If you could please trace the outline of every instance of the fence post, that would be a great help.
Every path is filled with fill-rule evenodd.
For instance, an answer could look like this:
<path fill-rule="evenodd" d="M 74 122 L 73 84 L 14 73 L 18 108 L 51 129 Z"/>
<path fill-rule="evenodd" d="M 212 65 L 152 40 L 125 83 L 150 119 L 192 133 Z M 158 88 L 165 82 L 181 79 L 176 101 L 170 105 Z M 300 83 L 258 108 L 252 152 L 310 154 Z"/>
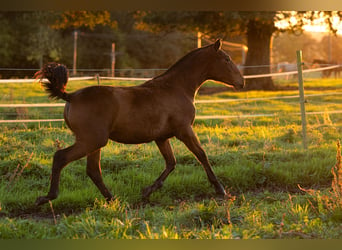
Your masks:
<path fill-rule="evenodd" d="M 303 66 L 302 59 L 302 52 L 303 51 L 299 50 L 297 51 L 296 52 L 297 56 L 297 60 L 298 78 L 299 89 L 300 103 L 301 114 L 302 124 L 302 129 L 303 143 L 304 149 L 307 149 L 306 130 L 306 117 L 305 106 L 304 87 L 303 81 L 302 66 Z"/>
<path fill-rule="evenodd" d="M 98 85 L 100 85 L 100 75 L 98 74 L 96 74 L 96 77 Z"/>
<path fill-rule="evenodd" d="M 115 75 L 115 43 L 112 43 L 111 58 L 111 77 L 114 77 Z"/>
<path fill-rule="evenodd" d="M 74 45 L 73 60 L 73 74 L 74 76 L 78 73 L 76 71 L 77 65 L 76 67 L 77 63 L 77 46 L 78 32 L 76 31 L 74 31 Z"/>
<path fill-rule="evenodd" d="M 197 32 L 197 48 L 201 48 L 202 46 L 202 33 L 201 32 Z"/>

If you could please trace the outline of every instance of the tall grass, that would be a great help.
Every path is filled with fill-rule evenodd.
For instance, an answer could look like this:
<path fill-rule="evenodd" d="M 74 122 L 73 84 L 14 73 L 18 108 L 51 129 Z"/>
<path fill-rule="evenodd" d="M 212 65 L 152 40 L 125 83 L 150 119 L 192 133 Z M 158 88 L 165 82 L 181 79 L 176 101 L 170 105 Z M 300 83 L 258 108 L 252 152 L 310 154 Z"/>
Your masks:
<path fill-rule="evenodd" d="M 315 201 L 316 206 L 310 203 L 317 213 L 317 214 L 321 215 L 328 216 L 334 219 L 334 220 L 342 222 L 342 168 L 340 142 L 339 140 L 337 143 L 337 148 L 336 163 L 331 169 L 331 173 L 333 177 L 331 185 L 331 190 L 325 191 L 322 194 L 320 190 L 309 189 L 305 189 L 299 186 L 301 190 L 309 194 Z"/>

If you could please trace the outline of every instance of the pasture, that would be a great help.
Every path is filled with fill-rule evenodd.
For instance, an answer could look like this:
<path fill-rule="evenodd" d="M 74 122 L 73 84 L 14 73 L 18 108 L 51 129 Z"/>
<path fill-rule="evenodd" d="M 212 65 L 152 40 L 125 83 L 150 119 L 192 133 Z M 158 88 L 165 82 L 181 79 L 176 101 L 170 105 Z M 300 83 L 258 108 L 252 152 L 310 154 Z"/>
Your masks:
<path fill-rule="evenodd" d="M 220 103 L 196 103 L 198 116 L 219 115 L 232 115 L 227 119 L 196 119 L 194 127 L 218 178 L 230 194 L 224 199 L 217 198 L 214 190 L 208 181 L 204 170 L 184 145 L 175 139 L 170 140 L 177 160 L 176 170 L 168 177 L 161 189 L 152 194 L 148 203 L 141 200 L 142 189 L 151 184 L 164 168 L 164 161 L 155 144 L 127 145 L 111 142 L 102 150 L 101 163 L 104 181 L 115 196 L 114 202 L 107 203 L 85 172 L 85 158 L 69 164 L 62 172 L 59 198 L 38 208 L 34 203 L 37 197 L 46 193 L 49 187 L 49 178 L 53 154 L 57 150 L 73 143 L 73 135 L 63 122 L 47 123 L 30 123 L 0 124 L 0 239 L 78 239 L 82 238 L 101 239 L 213 239 L 342 239 L 342 189 L 331 189 L 334 177 L 331 171 L 337 161 L 337 143 L 342 133 L 342 114 L 334 112 L 342 109 L 342 81 L 338 79 L 305 79 L 308 143 L 308 149 L 304 150 L 302 145 L 300 113 L 298 98 L 284 98 L 298 95 L 295 83 L 276 82 L 281 89 L 277 91 L 260 91 L 236 92 L 229 90 L 208 95 L 204 88 L 223 88 L 219 85 L 206 83 L 195 100 L 212 100 L 235 99 L 236 101 Z M 51 102 L 38 83 L 0 84 L 0 103 L 46 103 Z M 63 108 L 0 108 L 0 119 L 23 119 L 61 118 Z M 68 91 L 95 84 L 96 81 L 69 82 Z M 135 82 L 101 81 L 102 85 L 133 85 Z M 342 178 L 342 169 L 335 179 Z"/>

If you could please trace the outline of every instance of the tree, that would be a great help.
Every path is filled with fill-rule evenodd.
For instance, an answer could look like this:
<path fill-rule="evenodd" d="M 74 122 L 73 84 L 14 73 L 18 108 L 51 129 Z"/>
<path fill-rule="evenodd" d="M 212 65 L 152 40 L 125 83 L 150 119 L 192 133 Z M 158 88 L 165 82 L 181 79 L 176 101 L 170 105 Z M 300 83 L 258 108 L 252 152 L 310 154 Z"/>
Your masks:
<path fill-rule="evenodd" d="M 0 67 L 7 68 L 36 69 L 41 66 L 45 62 L 53 60 L 58 60 L 60 56 L 60 48 L 58 44 L 59 36 L 57 32 L 48 27 L 50 22 L 55 17 L 54 12 L 47 11 L 45 12 L 40 11 L 36 12 L 31 11 L 19 12 L 1 12 L 0 23 L 0 27 L 1 33 L 0 37 L 1 47 L 0 52 L 1 58 Z M 32 71 L 28 70 L 13 71 L 9 70 L 2 70 L 1 74 L 6 77 L 22 75 L 27 76 L 32 74 Z"/>
<path fill-rule="evenodd" d="M 10 65 L 12 56 L 12 52 L 11 48 L 14 40 L 13 35 L 11 32 L 10 24 L 9 20 L 4 17 L 3 14 L 0 14 L 0 45 L 1 43 L 0 50 L 0 59 L 1 57 L 0 67 L 6 67 Z"/>
<path fill-rule="evenodd" d="M 244 70 L 244 75 L 250 75 L 267 74 L 271 72 L 270 66 L 270 49 L 272 34 L 277 30 L 274 23 L 275 13 L 267 13 L 267 15 L 263 15 L 263 18 L 257 18 L 251 13 L 246 26 L 246 31 L 248 51 L 246 61 L 246 67 Z M 273 90 L 275 87 L 273 81 L 271 77 L 264 77 L 262 78 L 246 79 L 246 85 L 247 89 L 256 89 Z"/>
<path fill-rule="evenodd" d="M 213 38 L 219 35 L 223 38 L 233 35 L 244 35 L 246 39 L 248 50 L 244 72 L 245 75 L 264 74 L 270 73 L 270 50 L 273 34 L 277 32 L 286 32 L 300 34 L 304 25 L 311 23 L 320 18 L 332 32 L 337 32 L 333 22 L 341 18 L 341 12 L 322 12 L 318 11 L 302 12 L 291 12 L 287 11 L 283 12 L 278 12 L 274 11 L 268 12 L 245 12 L 233 11 L 227 12 L 209 11 L 187 12 L 150 12 L 145 14 L 142 18 L 143 22 L 142 28 L 148 27 L 156 31 L 178 29 L 190 31 L 199 31 Z M 275 89 L 271 76 L 262 78 L 246 79 L 246 89 L 261 89 L 270 90 Z M 275 26 L 280 20 L 283 26 Z"/>
<path fill-rule="evenodd" d="M 272 65 L 279 63 L 287 62 L 289 63 L 296 64 L 296 53 L 293 53 L 295 48 L 297 50 L 302 50 L 303 54 L 303 58 L 306 63 L 312 63 L 314 59 L 326 59 L 325 51 L 320 42 L 316 37 L 315 39 L 313 34 L 306 32 L 302 33 L 304 34 L 298 35 L 286 33 L 281 33 L 273 37 L 272 54 Z"/>
<path fill-rule="evenodd" d="M 63 11 L 56 20 L 52 27 L 56 29 L 66 29 L 70 28 L 75 29 L 79 29 L 84 28 L 92 30 L 98 25 L 107 26 L 114 28 L 117 26 L 116 21 L 112 20 L 109 11 Z"/>
<path fill-rule="evenodd" d="M 88 69 L 101 68 L 110 68 L 111 58 L 111 48 L 112 44 L 116 38 L 117 22 L 111 16 L 110 12 L 106 11 L 63 11 L 65 12 L 60 12 L 51 27 L 60 33 L 63 38 L 62 45 L 63 43 L 63 60 L 65 64 L 70 66 L 74 64 L 73 55 L 74 57 L 74 52 L 75 32 L 77 32 L 77 59 L 76 63 L 78 68 Z"/>
<path fill-rule="evenodd" d="M 164 69 L 170 66 L 190 49 L 192 48 L 191 40 L 187 39 L 188 35 L 184 37 L 184 34 L 178 31 L 172 31 L 166 34 L 162 33 L 151 32 L 150 30 L 137 29 L 141 12 L 129 11 L 111 11 L 111 17 L 117 21 L 118 34 L 121 34 L 117 42 L 118 54 L 117 61 L 119 67 L 128 69 L 132 68 L 139 69 Z M 144 75 L 150 72 L 148 76 L 152 76 L 160 72 L 149 71 L 144 72 L 140 72 Z"/>
<path fill-rule="evenodd" d="M 340 36 L 334 36 L 330 34 L 328 34 L 322 38 L 320 42 L 320 51 L 322 55 L 323 56 L 317 58 L 320 58 L 329 62 L 332 62 L 341 64 L 342 62 L 342 37 Z"/>
<path fill-rule="evenodd" d="M 59 61 L 61 56 L 60 36 L 59 33 L 52 29 L 49 25 L 55 20 L 56 16 L 55 12 L 45 12 L 39 11 L 37 12 L 31 12 L 26 14 L 29 16 L 25 17 L 30 19 L 30 32 L 27 34 L 26 39 L 27 45 L 24 50 L 27 57 L 28 61 L 32 61 L 38 64 L 39 68 L 42 68 L 43 64 L 49 61 Z"/>

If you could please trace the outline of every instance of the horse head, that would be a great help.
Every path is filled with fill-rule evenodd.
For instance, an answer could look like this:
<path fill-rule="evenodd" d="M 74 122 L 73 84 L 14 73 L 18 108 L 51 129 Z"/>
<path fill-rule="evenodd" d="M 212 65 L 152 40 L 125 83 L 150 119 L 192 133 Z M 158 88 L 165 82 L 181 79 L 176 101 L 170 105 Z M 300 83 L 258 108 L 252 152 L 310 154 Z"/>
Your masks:
<path fill-rule="evenodd" d="M 207 48 L 210 49 L 213 56 L 208 68 L 208 79 L 209 79 L 221 82 L 227 85 L 233 86 L 236 89 L 242 89 L 245 84 L 244 79 L 240 72 L 238 68 L 234 63 L 229 55 L 224 52 L 221 48 L 221 41 L 219 38 L 215 43 Z"/>

